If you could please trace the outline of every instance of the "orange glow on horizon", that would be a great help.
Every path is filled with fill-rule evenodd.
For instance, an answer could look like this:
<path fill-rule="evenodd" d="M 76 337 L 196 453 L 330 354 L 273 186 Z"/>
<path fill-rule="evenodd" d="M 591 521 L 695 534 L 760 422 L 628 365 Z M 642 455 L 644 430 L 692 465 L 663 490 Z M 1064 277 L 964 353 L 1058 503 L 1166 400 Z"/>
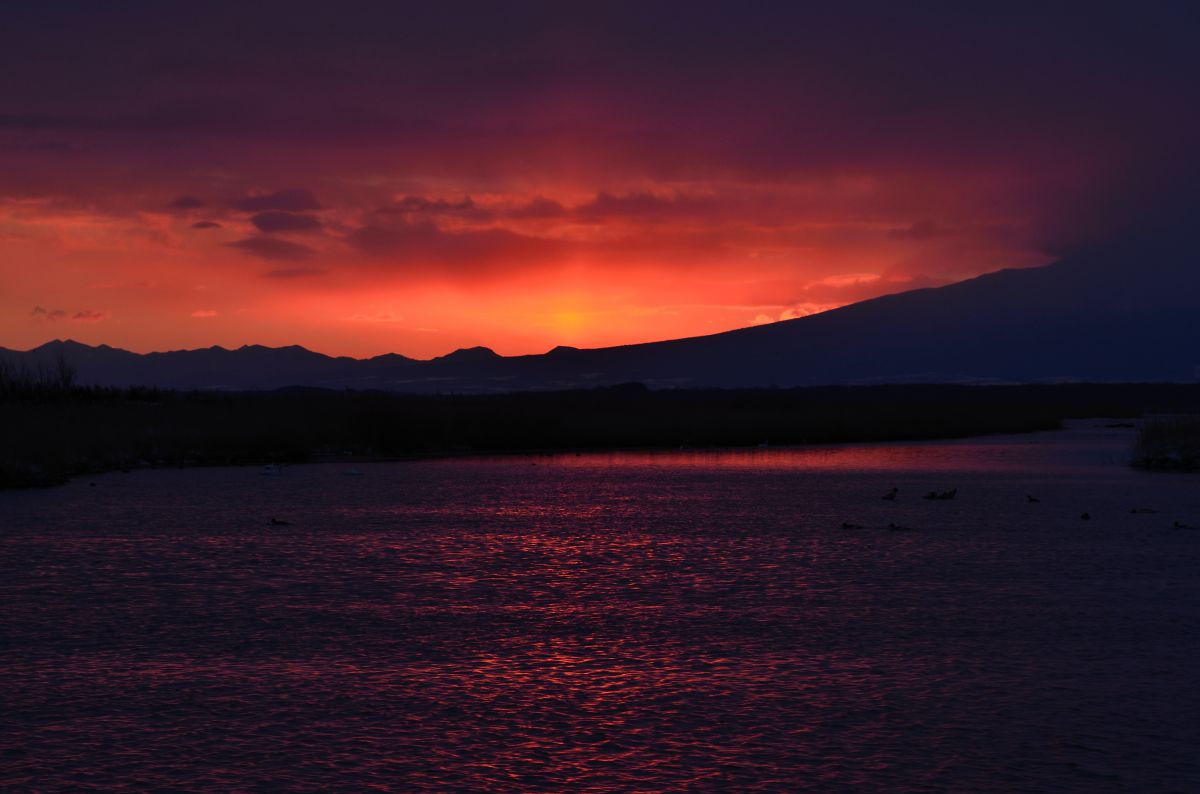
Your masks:
<path fill-rule="evenodd" d="M 952 226 L 863 218 L 852 202 L 882 189 L 867 181 L 832 186 L 827 210 L 813 210 L 813 187 L 726 185 L 631 186 L 622 191 L 542 186 L 517 192 L 468 191 L 416 194 L 388 190 L 365 197 L 251 191 L 238 208 L 206 201 L 200 208 L 166 209 L 116 211 L 35 201 L 0 201 L 0 243 L 5 253 L 7 289 L 0 297 L 2 345 L 23 350 L 57 337 L 109 344 L 141 352 L 192 347 L 297 344 L 328 354 L 362 357 L 391 352 L 427 359 L 463 347 L 485 345 L 504 355 L 540 353 L 557 346 L 600 347 L 699 335 L 803 316 L 889 292 L 945 282 L 1002 267 L 1041 264 L 1048 259 L 993 230 L 1013 219 L 963 217 Z M 257 206 L 288 201 L 309 209 L 259 210 Z M 916 204 L 937 203 L 933 194 Z"/>

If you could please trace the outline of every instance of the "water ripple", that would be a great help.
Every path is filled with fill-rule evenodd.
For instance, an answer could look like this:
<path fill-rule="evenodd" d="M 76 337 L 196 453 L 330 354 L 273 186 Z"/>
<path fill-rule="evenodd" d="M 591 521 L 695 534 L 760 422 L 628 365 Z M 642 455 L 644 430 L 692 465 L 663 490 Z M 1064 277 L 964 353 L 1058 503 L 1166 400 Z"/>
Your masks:
<path fill-rule="evenodd" d="M 855 448 L 849 460 L 835 452 L 665 456 L 573 456 L 364 466 L 364 477 L 340 478 L 335 467 L 297 467 L 269 480 L 239 469 L 113 475 L 55 490 L 0 495 L 0 703 L 0 786 L 6 790 L 577 791 L 1200 791 L 1200 695 L 1193 672 L 1200 651 L 1200 533 L 1172 532 L 1162 519 L 1128 512 L 1132 500 L 1200 519 L 1194 479 L 1150 477 L 1098 462 L 1114 442 L 1084 434 L 1055 444 L 1038 437 L 954 444 Z M 961 495 L 951 503 L 922 502 L 917 494 L 953 485 Z M 878 498 L 894 485 L 911 498 L 892 504 Z M 917 528 L 911 533 L 889 532 L 889 521 Z M 1096 517 L 1085 526 L 1077 518 L 1082 504 Z"/>

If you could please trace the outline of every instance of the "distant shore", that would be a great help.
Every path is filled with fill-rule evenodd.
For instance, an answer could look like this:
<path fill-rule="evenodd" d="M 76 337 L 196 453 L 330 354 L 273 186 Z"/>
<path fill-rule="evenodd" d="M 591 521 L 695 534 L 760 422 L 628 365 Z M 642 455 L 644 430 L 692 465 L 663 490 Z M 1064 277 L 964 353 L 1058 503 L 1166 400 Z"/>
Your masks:
<path fill-rule="evenodd" d="M 0 393 L 0 414 L 7 431 L 0 453 L 0 488 L 51 486 L 81 475 L 137 468 L 403 459 L 498 453 L 638 449 L 710 448 L 876 441 L 928 440 L 1055 429 L 1067 418 L 1138 417 L 1148 413 L 1200 414 L 1200 384 L 1080 384 L 1015 386 L 902 385 L 735 390 L 648 390 L 641 383 L 586 390 L 481 396 L 418 396 L 377 392 L 344 392 L 303 389 L 233 394 L 87 388 L 67 383 L 42 383 Z"/>

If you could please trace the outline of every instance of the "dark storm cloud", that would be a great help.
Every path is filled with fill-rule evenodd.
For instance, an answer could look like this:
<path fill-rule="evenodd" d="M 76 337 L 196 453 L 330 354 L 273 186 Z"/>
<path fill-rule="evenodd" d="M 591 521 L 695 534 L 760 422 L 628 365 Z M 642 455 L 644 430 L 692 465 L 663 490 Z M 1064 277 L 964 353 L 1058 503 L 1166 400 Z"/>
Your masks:
<path fill-rule="evenodd" d="M 320 205 L 309 190 L 294 188 L 276 191 L 272 193 L 247 196 L 233 203 L 235 209 L 247 212 L 264 212 L 268 211 L 301 212 L 321 209 Z"/>
<path fill-rule="evenodd" d="M 250 218 L 251 223 L 261 231 L 269 233 L 282 232 L 301 232 L 314 231 L 320 229 L 321 225 L 317 219 L 308 215 L 279 211 L 271 211 L 257 214 Z"/>
<path fill-rule="evenodd" d="M 291 261 L 299 261 L 309 258 L 315 252 L 310 248 L 300 244 L 269 237 L 253 237 L 227 243 L 227 245 L 259 258 L 268 260 Z"/>
<path fill-rule="evenodd" d="M 1200 215 L 1200 160 L 1189 160 L 1188 155 L 1178 154 L 1159 162 L 1144 157 L 1102 185 L 1079 185 L 1055 195 L 1037 219 L 1036 231 L 1040 245 L 1046 250 L 1057 255 L 1067 255 L 1101 246 L 1130 244 L 1160 248 L 1165 244 L 1175 246 L 1180 253 L 1194 247 L 1196 222 Z"/>

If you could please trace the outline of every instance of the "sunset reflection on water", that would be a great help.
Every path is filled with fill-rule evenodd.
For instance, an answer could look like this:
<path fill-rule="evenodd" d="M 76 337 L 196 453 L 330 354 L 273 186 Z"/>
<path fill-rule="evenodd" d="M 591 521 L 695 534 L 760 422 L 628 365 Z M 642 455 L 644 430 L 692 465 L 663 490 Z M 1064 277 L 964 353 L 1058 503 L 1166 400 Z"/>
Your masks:
<path fill-rule="evenodd" d="M 1171 531 L 1161 516 L 1130 514 L 1131 499 L 1200 518 L 1200 498 L 1186 477 L 1147 477 L 1110 462 L 1128 438 L 1085 428 L 1067 433 L 931 445 L 883 445 L 829 449 L 537 456 L 372 465 L 352 479 L 330 466 L 293 467 L 274 479 L 240 469 L 149 472 L 0 497 L 4 720 L 0 782 L 6 789 L 92 787 L 119 790 L 333 789 L 538 791 L 826 790 L 1185 789 L 1200 779 L 1194 758 L 1198 696 L 1190 675 L 1200 644 L 1197 535 Z M 953 501 L 923 501 L 922 492 L 958 487 Z M 893 486 L 901 490 L 895 504 L 879 497 Z M 1080 523 L 1081 504 L 1096 517 Z"/>

